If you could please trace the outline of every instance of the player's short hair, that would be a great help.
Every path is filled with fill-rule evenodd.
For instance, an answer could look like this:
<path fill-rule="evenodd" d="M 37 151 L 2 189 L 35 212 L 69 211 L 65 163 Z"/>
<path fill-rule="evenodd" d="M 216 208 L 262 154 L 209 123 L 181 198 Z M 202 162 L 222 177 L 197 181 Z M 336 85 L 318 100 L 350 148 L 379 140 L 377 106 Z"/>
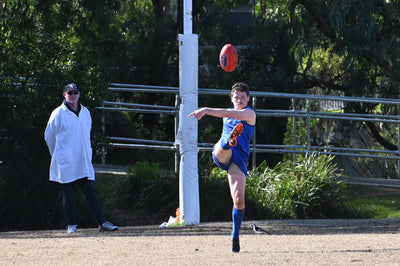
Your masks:
<path fill-rule="evenodd" d="M 249 97 L 249 88 L 247 84 L 240 82 L 235 83 L 232 87 L 231 94 L 232 96 L 233 92 L 238 91 L 245 92 Z"/>

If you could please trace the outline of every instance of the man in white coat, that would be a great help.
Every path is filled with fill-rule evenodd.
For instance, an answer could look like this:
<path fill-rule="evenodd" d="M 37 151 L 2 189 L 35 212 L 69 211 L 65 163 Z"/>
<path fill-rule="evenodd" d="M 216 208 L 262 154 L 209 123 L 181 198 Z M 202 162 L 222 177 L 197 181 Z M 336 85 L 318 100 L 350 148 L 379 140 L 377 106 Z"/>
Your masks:
<path fill-rule="evenodd" d="M 63 103 L 53 111 L 49 119 L 45 132 L 45 139 L 51 155 L 50 174 L 49 180 L 60 183 L 63 194 L 63 207 L 67 222 L 67 233 L 76 233 L 77 224 L 75 194 L 74 187 L 78 184 L 85 197 L 86 201 L 91 212 L 98 224 L 100 231 L 111 231 L 118 230 L 118 227 L 107 221 L 104 216 L 97 194 L 95 187 L 95 174 L 92 162 L 92 151 L 90 139 L 90 135 L 92 122 L 89 110 L 79 103 L 80 91 L 76 84 L 73 83 L 66 85 L 63 93 L 64 99 Z"/>

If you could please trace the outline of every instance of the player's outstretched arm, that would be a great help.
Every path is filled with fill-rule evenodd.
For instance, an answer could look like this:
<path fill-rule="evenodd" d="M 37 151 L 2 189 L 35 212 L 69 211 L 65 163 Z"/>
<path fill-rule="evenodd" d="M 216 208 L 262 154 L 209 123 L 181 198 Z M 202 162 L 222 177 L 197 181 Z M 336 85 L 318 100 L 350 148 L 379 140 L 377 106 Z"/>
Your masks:
<path fill-rule="evenodd" d="M 194 111 L 187 116 L 189 117 L 193 117 L 199 120 L 200 119 L 205 115 L 207 114 L 207 109 L 211 109 L 210 108 L 204 107 L 205 108 L 201 108 Z"/>
<path fill-rule="evenodd" d="M 208 115 L 216 117 L 227 117 L 239 120 L 244 121 L 252 125 L 254 125 L 256 116 L 254 111 L 250 109 L 243 109 L 239 110 L 231 109 L 213 108 L 205 107 L 197 110 L 196 110 L 190 114 L 189 113 L 189 117 L 193 117 L 197 119 L 201 119 L 204 115 Z"/>

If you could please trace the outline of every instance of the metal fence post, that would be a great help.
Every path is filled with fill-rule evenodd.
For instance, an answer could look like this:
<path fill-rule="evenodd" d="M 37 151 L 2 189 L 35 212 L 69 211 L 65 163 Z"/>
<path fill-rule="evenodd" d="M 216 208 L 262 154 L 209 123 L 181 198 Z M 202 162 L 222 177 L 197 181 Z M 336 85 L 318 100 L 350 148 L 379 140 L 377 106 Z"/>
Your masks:
<path fill-rule="evenodd" d="M 256 166 L 256 123 L 254 126 L 254 132 L 252 142 L 253 147 L 252 152 L 252 167 L 255 168 Z M 255 112 L 256 110 L 257 97 L 253 95 L 252 99 L 252 107 Z"/>
<path fill-rule="evenodd" d="M 397 168 L 397 176 L 399 180 L 400 178 L 400 123 L 397 123 L 398 131 L 398 151 Z M 400 103 L 398 106 L 397 104 L 398 111 L 398 115 L 400 118 Z"/>
<path fill-rule="evenodd" d="M 105 129 L 105 114 L 104 110 L 102 110 L 101 125 L 102 131 L 105 137 L 106 130 Z M 106 149 L 105 145 L 102 145 L 102 157 L 101 162 L 104 166 L 106 163 Z M 104 102 L 102 102 L 102 106 L 104 109 Z"/>
<path fill-rule="evenodd" d="M 293 117 L 293 148 L 296 149 L 297 137 L 297 120 L 295 115 Z M 293 107 L 292 110 L 294 114 L 296 113 L 296 98 L 292 98 L 292 103 Z M 295 153 L 293 153 L 293 162 L 296 163 L 297 161 L 297 154 Z"/>
<path fill-rule="evenodd" d="M 307 104 L 307 154 L 306 152 L 307 156 L 310 150 L 310 144 L 311 140 L 309 139 L 311 139 L 310 134 L 310 119 L 311 121 L 310 114 L 310 108 L 311 102 L 310 104 L 310 99 L 308 99 L 306 100 Z"/>
<path fill-rule="evenodd" d="M 175 136 L 177 135 L 179 126 L 179 93 L 177 93 L 175 99 L 175 106 L 174 125 Z M 179 172 L 179 165 L 180 159 L 179 148 L 179 144 L 175 143 L 175 173 L 178 174 Z"/>

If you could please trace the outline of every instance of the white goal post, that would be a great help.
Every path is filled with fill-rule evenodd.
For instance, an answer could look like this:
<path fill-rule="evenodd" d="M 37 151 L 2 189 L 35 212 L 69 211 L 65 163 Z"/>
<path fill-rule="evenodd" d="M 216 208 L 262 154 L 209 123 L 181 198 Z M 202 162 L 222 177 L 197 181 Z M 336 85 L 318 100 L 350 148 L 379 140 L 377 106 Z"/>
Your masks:
<path fill-rule="evenodd" d="M 179 181 L 179 210 L 180 222 L 189 225 L 198 225 L 200 221 L 199 187 L 198 180 L 198 123 L 197 119 L 187 117 L 189 114 L 198 108 L 198 36 L 192 33 L 192 0 L 184 0 L 184 34 L 179 34 L 178 40 L 179 42 L 179 78 L 180 82 L 179 89 L 180 93 L 179 126 L 176 138 L 176 143 L 179 143 L 180 158 Z"/>

